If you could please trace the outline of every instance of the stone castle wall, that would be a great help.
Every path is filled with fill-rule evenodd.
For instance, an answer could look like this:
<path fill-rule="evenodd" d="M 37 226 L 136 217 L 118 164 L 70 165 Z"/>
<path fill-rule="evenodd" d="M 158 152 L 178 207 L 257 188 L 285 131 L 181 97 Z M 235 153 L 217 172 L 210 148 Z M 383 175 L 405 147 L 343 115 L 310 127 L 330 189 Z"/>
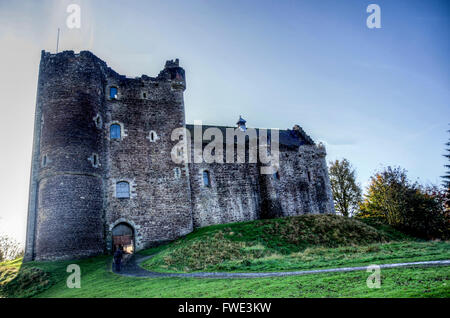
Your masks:
<path fill-rule="evenodd" d="M 185 126 L 185 113 L 183 95 L 186 86 L 184 70 L 178 65 L 178 60 L 168 62 L 157 77 L 144 76 L 132 79 L 118 74 L 92 53 L 67 51 L 58 54 L 42 53 L 39 75 L 32 163 L 25 260 L 77 258 L 111 251 L 112 229 L 121 222 L 130 225 L 134 232 L 135 248 L 139 250 L 186 235 L 195 228 L 208 225 L 309 213 L 334 213 L 325 158 L 325 150 L 315 145 L 303 131 L 296 137 L 284 130 L 280 158 L 279 176 L 261 175 L 259 164 L 249 163 L 232 164 L 208 163 L 177 164 L 172 161 L 171 151 L 177 142 L 170 139 L 173 129 Z M 129 198 L 116 198 L 116 183 L 126 181 L 131 189 Z M 113 139 L 110 135 L 110 125 L 120 125 L 120 139 Z M 209 171 L 210 185 L 203 186 L 203 170 Z M 118 94 L 112 99 L 109 93 L 113 86 Z"/>
<path fill-rule="evenodd" d="M 334 213 L 334 209 L 325 157 L 325 149 L 321 146 L 305 144 L 300 146 L 290 147 L 280 144 L 280 166 L 276 174 L 261 174 L 261 163 L 248 163 L 248 143 L 246 149 L 246 163 L 193 163 L 193 154 L 189 169 L 191 174 L 192 210 L 195 228 L 209 225 L 254 220 L 264 218 L 272 218 L 307 214 Z M 209 173 L 211 181 L 209 186 L 204 186 L 203 179 L 203 173 L 206 169 Z M 195 153 L 192 148 L 191 154 Z"/>
<path fill-rule="evenodd" d="M 280 168 L 278 174 L 278 178 L 274 176 L 261 176 L 262 207 L 263 217 L 279 217 L 306 214 L 334 213 L 334 209 L 325 157 L 325 151 L 323 147 L 314 145 L 303 145 L 296 148 L 280 147 Z"/>

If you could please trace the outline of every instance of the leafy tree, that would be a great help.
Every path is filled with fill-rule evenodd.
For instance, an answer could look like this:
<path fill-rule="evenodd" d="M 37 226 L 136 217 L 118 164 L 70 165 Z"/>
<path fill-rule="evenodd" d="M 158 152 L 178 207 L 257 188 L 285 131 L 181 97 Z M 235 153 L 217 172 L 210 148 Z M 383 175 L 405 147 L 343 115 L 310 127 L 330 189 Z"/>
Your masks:
<path fill-rule="evenodd" d="M 340 160 L 342 161 L 337 160 L 333 162 L 330 162 L 329 172 L 330 178 L 331 188 L 333 195 L 336 210 L 343 215 L 347 217 L 353 215 L 358 210 L 362 197 L 361 193 L 362 193 L 360 186 L 356 182 L 356 174 L 355 170 L 347 159 Z"/>
<path fill-rule="evenodd" d="M 396 167 L 387 167 L 382 171 L 378 172 L 372 177 L 363 202 L 360 207 L 360 211 L 357 216 L 364 217 L 378 218 L 399 229 L 416 236 L 426 238 L 449 238 L 449 215 L 445 212 L 444 205 L 444 194 L 436 187 L 423 187 L 416 183 L 411 183 L 408 179 L 406 170 Z"/>
<path fill-rule="evenodd" d="M 406 193 L 409 189 L 409 183 L 407 177 L 406 171 L 398 168 L 387 167 L 384 171 L 378 172 L 373 176 L 371 177 L 369 186 L 363 202 L 360 207 L 361 211 L 358 216 L 362 217 L 366 216 L 384 219 L 391 225 L 397 225 L 402 223 L 400 211 L 405 208 L 407 195 Z"/>

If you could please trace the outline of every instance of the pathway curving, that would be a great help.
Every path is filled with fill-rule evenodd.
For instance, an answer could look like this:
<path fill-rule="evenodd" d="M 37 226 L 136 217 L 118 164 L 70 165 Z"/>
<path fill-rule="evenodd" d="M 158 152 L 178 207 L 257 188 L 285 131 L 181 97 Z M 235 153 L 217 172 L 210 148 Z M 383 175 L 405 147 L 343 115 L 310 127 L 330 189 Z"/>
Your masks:
<path fill-rule="evenodd" d="M 362 271 L 367 270 L 367 266 L 349 267 L 326 269 L 296 271 L 280 272 L 260 272 L 238 273 L 216 272 L 175 273 L 162 273 L 149 271 L 139 266 L 139 264 L 147 260 L 153 256 L 143 256 L 134 254 L 123 266 L 120 272 L 118 272 L 113 268 L 113 272 L 125 276 L 158 278 L 169 277 L 207 278 L 252 278 L 275 277 L 296 276 L 300 275 L 313 274 L 332 272 L 339 272 Z M 450 260 L 440 260 L 438 261 L 426 261 L 402 263 L 386 264 L 378 265 L 382 268 L 390 268 L 426 266 L 450 266 Z"/>

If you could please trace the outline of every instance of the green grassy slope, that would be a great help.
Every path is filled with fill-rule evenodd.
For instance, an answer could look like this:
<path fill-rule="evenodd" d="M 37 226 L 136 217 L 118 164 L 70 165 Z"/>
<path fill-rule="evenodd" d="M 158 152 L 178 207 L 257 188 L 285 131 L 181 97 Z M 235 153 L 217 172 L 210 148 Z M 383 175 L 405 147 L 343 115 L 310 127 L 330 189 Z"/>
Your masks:
<path fill-rule="evenodd" d="M 450 258 L 449 244 L 445 242 L 426 242 L 414 240 L 387 226 L 379 226 L 375 228 L 357 220 L 334 215 L 306 215 L 295 217 L 220 225 L 203 228 L 158 250 L 158 254 L 142 265 L 149 270 L 170 272 L 215 271 L 287 271 L 304 269 L 362 265 L 374 263 L 389 263 Z M 149 250 L 144 252 L 148 254 L 155 251 Z"/>
<path fill-rule="evenodd" d="M 428 242 L 415 240 L 385 226 L 370 226 L 355 220 L 329 215 L 318 215 L 220 225 L 200 229 L 175 242 L 141 252 L 148 255 L 158 253 L 144 265 L 152 270 L 171 271 L 273 271 L 336 267 L 427 260 L 450 259 L 450 242 Z M 33 262 L 22 264 L 20 260 L 0 264 L 0 297 L 297 297 L 450 297 L 450 267 L 406 268 L 382 270 L 382 289 L 369 289 L 365 283 L 370 273 L 360 272 L 318 274 L 301 276 L 248 279 L 143 278 L 124 277 L 111 272 L 111 256 L 100 256 L 82 260 L 50 262 Z M 67 276 L 66 268 L 70 264 L 79 264 L 81 269 L 81 289 L 73 289 L 66 287 Z"/>
<path fill-rule="evenodd" d="M 364 271 L 344 273 L 333 273 L 286 277 L 250 279 L 206 279 L 184 278 L 139 278 L 125 277 L 112 273 L 109 269 L 111 259 L 105 255 L 93 258 L 71 262 L 52 262 L 30 263 L 25 264 L 23 268 L 35 267 L 49 273 L 51 281 L 46 290 L 34 294 L 35 297 L 171 297 L 185 298 L 196 297 L 272 297 L 276 298 L 285 297 L 450 297 L 450 272 L 448 267 L 386 269 L 381 271 L 381 289 L 371 289 L 367 287 L 366 281 L 370 273 Z M 67 288 L 66 281 L 68 274 L 65 269 L 69 263 L 79 264 L 81 268 L 81 289 Z M 2 297 L 19 297 L 30 296 L 29 289 L 16 290 L 13 294 L 2 293 Z"/>

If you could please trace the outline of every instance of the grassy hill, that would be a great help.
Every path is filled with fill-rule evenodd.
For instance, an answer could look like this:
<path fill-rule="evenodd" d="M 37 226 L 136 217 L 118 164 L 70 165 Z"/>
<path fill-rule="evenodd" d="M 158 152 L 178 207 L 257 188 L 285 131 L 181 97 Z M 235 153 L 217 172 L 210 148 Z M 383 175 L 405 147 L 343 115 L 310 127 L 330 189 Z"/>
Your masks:
<path fill-rule="evenodd" d="M 151 270 L 175 272 L 186 271 L 276 271 L 324 268 L 425 260 L 450 259 L 450 242 L 429 242 L 416 240 L 381 224 L 366 224 L 356 220 L 330 215 L 308 215 L 296 217 L 219 225 L 200 229 L 170 244 L 139 252 L 148 255 L 156 255 L 143 265 Z M 111 272 L 111 256 L 106 255 L 81 260 L 50 262 L 31 262 L 22 264 L 20 260 L 0 263 L 0 297 L 450 297 L 450 267 L 410 268 L 388 269 L 382 270 L 382 289 L 370 289 L 366 287 L 367 272 L 332 273 L 287 277 L 231 279 L 159 278 L 142 278 L 124 277 Z M 81 289 L 71 289 L 66 286 L 67 273 L 66 269 L 69 264 L 78 264 L 81 268 Z"/>
<path fill-rule="evenodd" d="M 358 220 L 335 215 L 305 215 L 292 217 L 212 226 L 200 229 L 168 245 L 159 248 L 158 254 L 142 265 L 149 270 L 164 272 L 224 271 L 240 272 L 289 271 L 316 268 L 327 268 L 345 266 L 356 266 L 375 263 L 389 263 L 400 262 L 405 260 L 414 261 L 450 258 L 448 243 L 419 241 L 405 235 L 388 226 L 377 223 L 371 226 Z M 154 253 L 156 250 L 147 250 L 146 254 Z"/>

